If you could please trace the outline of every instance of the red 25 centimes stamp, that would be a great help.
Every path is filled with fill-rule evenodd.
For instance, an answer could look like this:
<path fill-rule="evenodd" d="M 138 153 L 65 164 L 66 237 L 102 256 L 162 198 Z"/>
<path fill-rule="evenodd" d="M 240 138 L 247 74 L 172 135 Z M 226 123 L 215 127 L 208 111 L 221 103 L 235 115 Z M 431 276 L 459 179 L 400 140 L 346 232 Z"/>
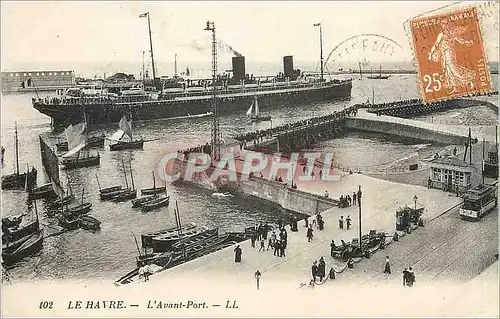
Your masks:
<path fill-rule="evenodd" d="M 478 93 L 485 93 L 491 91 L 491 82 L 489 70 L 485 54 L 476 7 L 470 8 L 422 18 L 415 18 L 410 21 L 410 26 L 414 51 L 417 62 L 419 80 L 422 98 L 426 102 L 431 102 Z"/>

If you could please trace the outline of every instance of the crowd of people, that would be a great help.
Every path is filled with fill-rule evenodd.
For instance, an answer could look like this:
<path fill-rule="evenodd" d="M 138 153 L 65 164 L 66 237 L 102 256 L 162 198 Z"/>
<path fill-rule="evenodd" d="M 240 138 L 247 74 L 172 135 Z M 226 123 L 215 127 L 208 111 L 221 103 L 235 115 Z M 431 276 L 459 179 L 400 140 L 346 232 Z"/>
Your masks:
<path fill-rule="evenodd" d="M 193 147 L 183 150 L 184 149 L 180 149 L 176 152 L 183 154 L 184 155 L 184 159 L 188 159 L 187 158 L 190 153 L 198 153 L 211 154 L 211 145 L 207 142 L 205 144 Z"/>
<path fill-rule="evenodd" d="M 263 130 L 258 130 L 253 132 L 249 132 L 244 134 L 236 135 L 234 138 L 240 141 L 248 142 L 249 141 L 255 141 L 260 142 L 266 138 L 270 138 L 274 135 L 278 133 L 283 133 L 289 131 L 293 131 L 299 128 L 302 128 L 306 126 L 311 126 L 331 122 L 335 122 L 345 116 L 356 116 L 358 107 L 356 106 L 352 106 L 341 111 L 339 111 L 326 115 L 286 124 Z"/>
<path fill-rule="evenodd" d="M 264 251 L 273 251 L 273 255 L 279 257 L 286 257 L 287 239 L 288 235 L 281 219 L 280 221 L 277 230 L 272 230 L 268 240 L 268 234 L 271 229 L 270 225 L 261 223 L 255 227 L 255 231 L 252 233 L 251 240 L 251 244 L 252 248 L 256 248 L 256 242 L 259 242 L 259 252 Z M 294 218 L 291 223 L 291 230 L 296 232 L 296 221 Z"/>
<path fill-rule="evenodd" d="M 341 195 L 339 199 L 338 207 L 341 208 L 352 206 L 356 206 L 357 204 L 358 197 L 357 192 L 353 192 L 352 196 L 348 194 L 344 195 Z"/>

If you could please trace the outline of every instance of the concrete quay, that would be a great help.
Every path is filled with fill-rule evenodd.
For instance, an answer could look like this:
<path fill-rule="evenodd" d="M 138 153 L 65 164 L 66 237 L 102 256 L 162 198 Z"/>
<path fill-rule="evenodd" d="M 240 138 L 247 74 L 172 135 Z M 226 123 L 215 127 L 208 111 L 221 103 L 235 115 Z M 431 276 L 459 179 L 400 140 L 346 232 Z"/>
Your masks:
<path fill-rule="evenodd" d="M 476 224 L 459 219 L 457 210 L 461 199 L 438 190 L 383 181 L 361 175 L 343 175 L 339 181 L 324 183 L 299 183 L 299 188 L 317 194 L 327 191 L 334 197 L 357 190 L 358 185 L 362 185 L 362 232 L 366 233 L 371 229 L 392 233 L 395 228 L 395 210 L 405 205 L 413 205 L 413 196 L 418 195 L 417 204 L 426 207 L 424 215 L 425 227 L 417 229 L 372 255 L 370 259 L 365 259 L 339 274 L 335 280 L 329 280 L 313 289 L 299 288 L 301 284 L 309 282 L 312 262 L 323 256 L 326 261 L 326 273 L 332 267 L 338 271 L 346 265 L 330 257 L 329 244 L 333 238 L 338 245 L 341 239 L 349 241 L 358 236 L 358 207 L 332 208 L 322 212 L 326 228 L 322 231 L 315 229 L 313 242 L 307 242 L 306 229 L 301 221 L 298 232 L 291 232 L 288 227 L 288 245 L 285 257 L 273 256 L 272 250 L 259 251 L 259 242 L 253 249 L 249 240 L 239 244 L 243 251 L 242 263 L 234 263 L 234 246 L 191 261 L 150 277 L 150 281 L 120 287 L 133 295 L 142 291 L 155 291 L 164 287 L 176 287 L 175 291 L 165 292 L 168 297 L 187 294 L 186 290 L 195 288 L 200 294 L 229 295 L 241 300 L 240 308 L 245 309 L 233 314 L 220 311 L 206 312 L 207 316 L 279 316 L 387 316 L 397 310 L 398 316 L 428 316 L 445 315 L 454 309 L 446 301 L 472 289 L 483 294 L 474 278 L 494 262 L 494 255 L 498 250 L 498 209 L 494 210 Z M 417 276 L 417 282 L 414 288 L 402 287 L 401 269 L 412 265 Z M 339 230 L 337 221 L 340 215 L 351 216 L 353 222 L 351 230 Z M 498 290 L 492 288 L 491 280 L 496 280 L 490 275 L 487 296 L 490 300 L 498 300 Z M 387 275 L 382 273 L 386 254 L 390 256 L 393 274 Z M 488 309 L 478 309 L 474 303 L 467 306 L 472 313 L 492 313 L 491 301 Z M 256 283 L 253 275 L 256 270 L 261 271 L 260 290 L 256 290 Z M 314 304 L 315 300 L 324 306 L 302 309 L 301 304 Z M 354 298 L 362 301 L 363 307 L 352 307 Z M 427 307 L 415 307 L 424 303 Z M 403 303 L 395 309 L 394 304 Z"/>

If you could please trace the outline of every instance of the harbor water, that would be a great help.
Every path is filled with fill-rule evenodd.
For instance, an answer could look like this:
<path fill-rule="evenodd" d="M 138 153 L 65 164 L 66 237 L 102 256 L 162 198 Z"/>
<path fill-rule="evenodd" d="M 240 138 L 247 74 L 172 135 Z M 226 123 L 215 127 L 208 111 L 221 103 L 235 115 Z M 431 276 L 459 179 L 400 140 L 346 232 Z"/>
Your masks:
<path fill-rule="evenodd" d="M 144 150 L 133 150 L 110 152 L 107 141 L 104 149 L 92 149 L 101 155 L 101 166 L 67 171 L 61 170 L 61 180 L 65 183 L 69 179 L 76 198 L 93 204 L 90 214 L 102 222 L 101 231 L 94 233 L 80 229 L 44 239 L 44 248 L 37 254 L 22 261 L 6 271 L 12 281 L 32 281 L 48 279 L 111 280 L 116 279 L 135 267 L 135 258 L 138 254 L 134 236 L 140 241 L 140 233 L 174 226 L 173 205 L 178 202 L 183 223 L 194 222 L 201 226 L 219 227 L 219 233 L 230 231 L 240 231 L 260 221 L 276 222 L 280 217 L 281 212 L 257 202 L 231 197 L 214 196 L 213 191 L 191 186 L 180 186 L 166 185 L 171 198 L 170 207 L 146 213 L 132 209 L 130 202 L 117 203 L 100 201 L 96 173 L 102 187 L 125 184 L 122 159 L 126 167 L 128 183 L 132 183 L 129 171 L 131 166 L 136 189 L 152 187 L 152 171 L 157 169 L 160 158 L 166 153 L 209 142 L 211 117 L 181 119 L 164 119 L 134 122 L 134 132 L 151 141 L 145 143 Z M 356 103 L 362 103 L 375 96 L 375 103 L 418 97 L 418 88 L 415 75 L 395 75 L 386 80 L 355 79 L 353 83 L 352 98 L 346 101 L 316 103 L 270 110 L 262 109 L 261 112 L 272 117 L 272 121 L 253 124 L 245 118 L 245 112 L 222 117 L 221 126 L 224 136 L 267 128 L 326 114 Z M 18 125 L 20 168 L 23 172 L 28 164 L 38 169 L 38 185 L 47 182 L 41 163 L 39 140 L 39 134 L 52 146 L 57 142 L 57 135 L 51 132 L 50 119 L 32 108 L 31 99 L 36 93 L 2 95 L 2 146 L 6 149 L 2 174 L 14 172 L 14 122 Z M 417 154 L 430 156 L 444 147 L 415 141 L 402 140 L 371 134 L 354 133 L 338 139 L 320 143 L 315 148 L 333 150 L 339 164 L 358 166 L 374 166 L 387 165 Z M 440 115 L 441 120 L 458 118 L 464 123 L 470 122 L 476 125 L 490 125 L 495 116 L 495 112 L 482 106 L 446 112 Z M 2 191 L 2 216 L 25 213 L 27 195 L 24 191 Z M 49 225 L 57 223 L 43 215 L 43 201 L 39 200 L 37 206 L 42 224 Z M 110 137 L 117 128 L 115 123 L 98 127 Z M 163 183 L 157 178 L 157 187 Z M 430 116 L 421 120 L 429 120 Z M 38 93 L 42 96 L 48 93 Z"/>

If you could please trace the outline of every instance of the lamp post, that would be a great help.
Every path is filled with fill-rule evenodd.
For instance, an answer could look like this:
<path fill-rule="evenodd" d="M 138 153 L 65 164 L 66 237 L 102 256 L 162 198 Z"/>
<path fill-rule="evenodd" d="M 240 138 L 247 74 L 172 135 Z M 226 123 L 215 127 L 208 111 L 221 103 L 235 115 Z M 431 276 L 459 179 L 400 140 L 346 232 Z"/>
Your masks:
<path fill-rule="evenodd" d="M 359 212 L 358 216 L 359 220 L 359 247 L 362 253 L 362 228 L 361 207 L 361 198 L 362 194 L 361 190 L 361 186 L 359 186 L 359 189 L 357 193 L 358 204 Z"/>
<path fill-rule="evenodd" d="M 418 197 L 415 195 L 413 198 L 413 199 L 415 203 L 415 210 L 417 210 L 417 203 Z"/>

